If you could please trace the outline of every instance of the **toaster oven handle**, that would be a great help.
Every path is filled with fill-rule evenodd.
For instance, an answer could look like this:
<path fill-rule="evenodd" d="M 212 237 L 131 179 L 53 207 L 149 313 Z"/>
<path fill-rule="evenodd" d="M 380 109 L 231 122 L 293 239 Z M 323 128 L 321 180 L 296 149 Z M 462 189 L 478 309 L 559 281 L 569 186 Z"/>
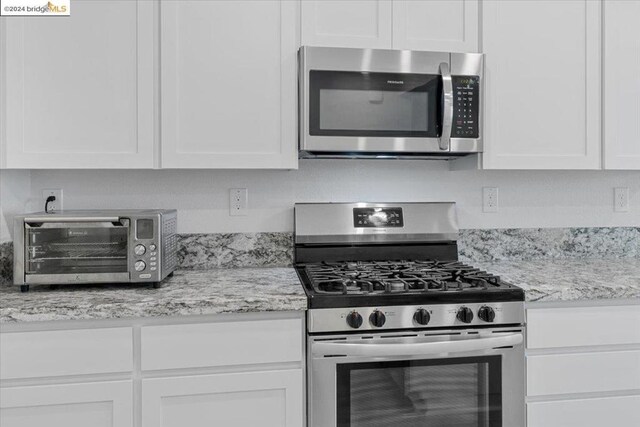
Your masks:
<path fill-rule="evenodd" d="M 68 216 L 62 217 L 55 215 L 51 215 L 51 217 L 28 217 L 24 218 L 24 223 L 67 223 L 90 222 L 120 222 L 120 217 L 116 216 L 78 216 L 74 217 Z"/>
<path fill-rule="evenodd" d="M 440 72 L 442 76 L 443 86 L 443 96 L 444 102 L 442 116 L 442 133 L 439 139 L 439 148 L 444 151 L 449 151 L 450 147 L 450 139 L 452 130 L 453 114 L 454 105 L 453 104 L 453 92 L 452 79 L 448 63 L 440 63 Z"/>
<path fill-rule="evenodd" d="M 451 341 L 435 341 L 428 342 L 412 341 L 400 343 L 395 342 L 391 343 L 368 342 L 356 343 L 346 341 L 330 342 L 318 342 L 313 344 L 313 354 L 321 356 L 341 355 L 350 356 L 379 357 L 410 356 L 415 356 L 448 353 L 457 353 L 492 349 L 499 347 L 509 347 L 523 343 L 523 335 L 519 333 L 510 334 L 479 338 L 474 338 Z"/>

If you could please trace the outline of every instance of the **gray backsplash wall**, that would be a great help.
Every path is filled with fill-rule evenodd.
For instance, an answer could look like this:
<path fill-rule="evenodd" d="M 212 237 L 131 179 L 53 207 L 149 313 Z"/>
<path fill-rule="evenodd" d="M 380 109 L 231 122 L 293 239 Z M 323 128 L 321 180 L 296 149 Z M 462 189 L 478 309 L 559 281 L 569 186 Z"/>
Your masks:
<path fill-rule="evenodd" d="M 517 229 L 475 229 L 461 230 L 459 240 L 460 260 L 471 263 L 480 261 L 589 258 L 640 258 L 640 227 L 608 227 L 604 228 L 539 228 Z M 178 252 L 179 266 L 183 269 L 200 269 L 250 267 L 276 267 L 293 265 L 293 235 L 289 232 L 270 232 L 268 233 L 239 233 L 185 234 L 181 235 Z M 11 281 L 12 261 L 12 247 L 11 242 L 0 243 L 0 280 Z"/>

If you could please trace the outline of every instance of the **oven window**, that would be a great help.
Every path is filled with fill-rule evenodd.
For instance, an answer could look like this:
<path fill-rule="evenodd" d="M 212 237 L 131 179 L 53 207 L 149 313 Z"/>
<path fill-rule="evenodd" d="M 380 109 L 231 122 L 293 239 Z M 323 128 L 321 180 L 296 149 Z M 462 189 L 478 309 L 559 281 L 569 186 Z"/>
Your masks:
<path fill-rule="evenodd" d="M 71 227 L 63 225 L 56 227 L 28 228 L 26 236 L 26 272 L 33 274 L 67 274 L 128 272 L 127 256 L 128 232 L 128 226 L 109 226 L 101 227 L 99 223 L 92 223 L 85 226 L 75 226 Z"/>
<path fill-rule="evenodd" d="M 439 119 L 441 108 L 441 81 L 438 75 L 326 71 L 311 70 L 310 75 L 310 135 L 343 136 L 425 137 L 437 137 L 440 133 Z"/>
<path fill-rule="evenodd" d="M 337 366 L 337 427 L 500 427 L 502 423 L 501 356 L 429 360 L 346 364 Z"/>

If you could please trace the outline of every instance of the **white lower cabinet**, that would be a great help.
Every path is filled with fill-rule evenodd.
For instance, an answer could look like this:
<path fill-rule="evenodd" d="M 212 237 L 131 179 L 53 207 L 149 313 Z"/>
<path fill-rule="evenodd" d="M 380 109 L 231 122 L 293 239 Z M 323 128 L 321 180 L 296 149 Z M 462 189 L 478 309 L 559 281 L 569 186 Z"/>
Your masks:
<path fill-rule="evenodd" d="M 557 427 L 636 426 L 640 425 L 640 337 L 638 330 L 640 315 L 640 304 L 612 305 L 608 306 L 596 305 L 545 306 L 538 308 L 535 303 L 527 307 L 527 427 Z"/>
<path fill-rule="evenodd" d="M 304 359 L 304 312 L 222 315 L 191 323 L 156 320 L 121 321 L 115 328 L 112 321 L 80 321 L 71 329 L 40 330 L 30 325 L 11 325 L 0 332 L 0 427 L 208 427 L 212 426 L 255 427 L 303 427 L 305 420 Z"/>
<path fill-rule="evenodd" d="M 640 395 L 636 396 L 628 396 L 601 398 L 566 400 L 531 403 L 527 405 L 528 427 L 575 427 L 630 426 L 640 426 Z"/>
<path fill-rule="evenodd" d="M 65 384 L 12 387 L 5 387 L 0 390 L 0 426 L 6 427 L 133 427 L 133 404 L 132 381 L 113 381 L 76 384 Z"/>
<path fill-rule="evenodd" d="M 254 426 L 297 427 L 304 425 L 303 374 L 302 368 L 293 370 L 267 371 L 145 379 L 142 383 L 142 427 L 194 427 L 225 426 L 250 427 Z"/>

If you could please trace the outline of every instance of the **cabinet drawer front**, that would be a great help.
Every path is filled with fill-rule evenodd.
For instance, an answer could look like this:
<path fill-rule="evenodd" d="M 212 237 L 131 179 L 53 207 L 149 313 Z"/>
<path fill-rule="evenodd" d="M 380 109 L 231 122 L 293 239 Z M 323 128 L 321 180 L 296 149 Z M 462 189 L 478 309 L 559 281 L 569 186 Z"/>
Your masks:
<path fill-rule="evenodd" d="M 591 427 L 614 426 L 640 426 L 640 396 L 625 396 L 621 397 L 602 398 L 530 403 L 527 406 L 527 427 L 565 427 L 570 426 Z"/>
<path fill-rule="evenodd" d="M 241 365 L 286 362 L 297 362 L 302 360 L 302 347 L 303 325 L 301 319 L 280 319 L 273 320 L 158 326 L 143 327 L 141 332 L 142 346 L 142 358 L 141 365 L 143 370 L 150 370 Z"/>
<path fill-rule="evenodd" d="M 581 346 L 635 344 L 640 344 L 640 327 L 633 327 L 640 324 L 640 305 L 629 305 L 627 306 L 587 307 L 527 309 L 527 349 Z"/>
<path fill-rule="evenodd" d="M 76 384 L 59 384 L 43 386 L 15 387 L 2 388 L 0 395 L 0 424 L 4 427 L 39 427 L 43 426 L 86 427 L 133 427 L 133 388 L 132 381 L 113 381 Z"/>
<path fill-rule="evenodd" d="M 629 351 L 582 353 L 527 356 L 527 396 L 534 396 L 576 393 L 601 392 L 623 390 L 640 390 L 640 350 Z"/>
<path fill-rule="evenodd" d="M 99 329 L 0 333 L 0 354 L 2 361 L 0 365 L 0 378 L 4 380 L 9 379 L 73 375 L 127 372 L 132 371 L 133 361 L 133 341 L 131 328 L 107 328 Z"/>

